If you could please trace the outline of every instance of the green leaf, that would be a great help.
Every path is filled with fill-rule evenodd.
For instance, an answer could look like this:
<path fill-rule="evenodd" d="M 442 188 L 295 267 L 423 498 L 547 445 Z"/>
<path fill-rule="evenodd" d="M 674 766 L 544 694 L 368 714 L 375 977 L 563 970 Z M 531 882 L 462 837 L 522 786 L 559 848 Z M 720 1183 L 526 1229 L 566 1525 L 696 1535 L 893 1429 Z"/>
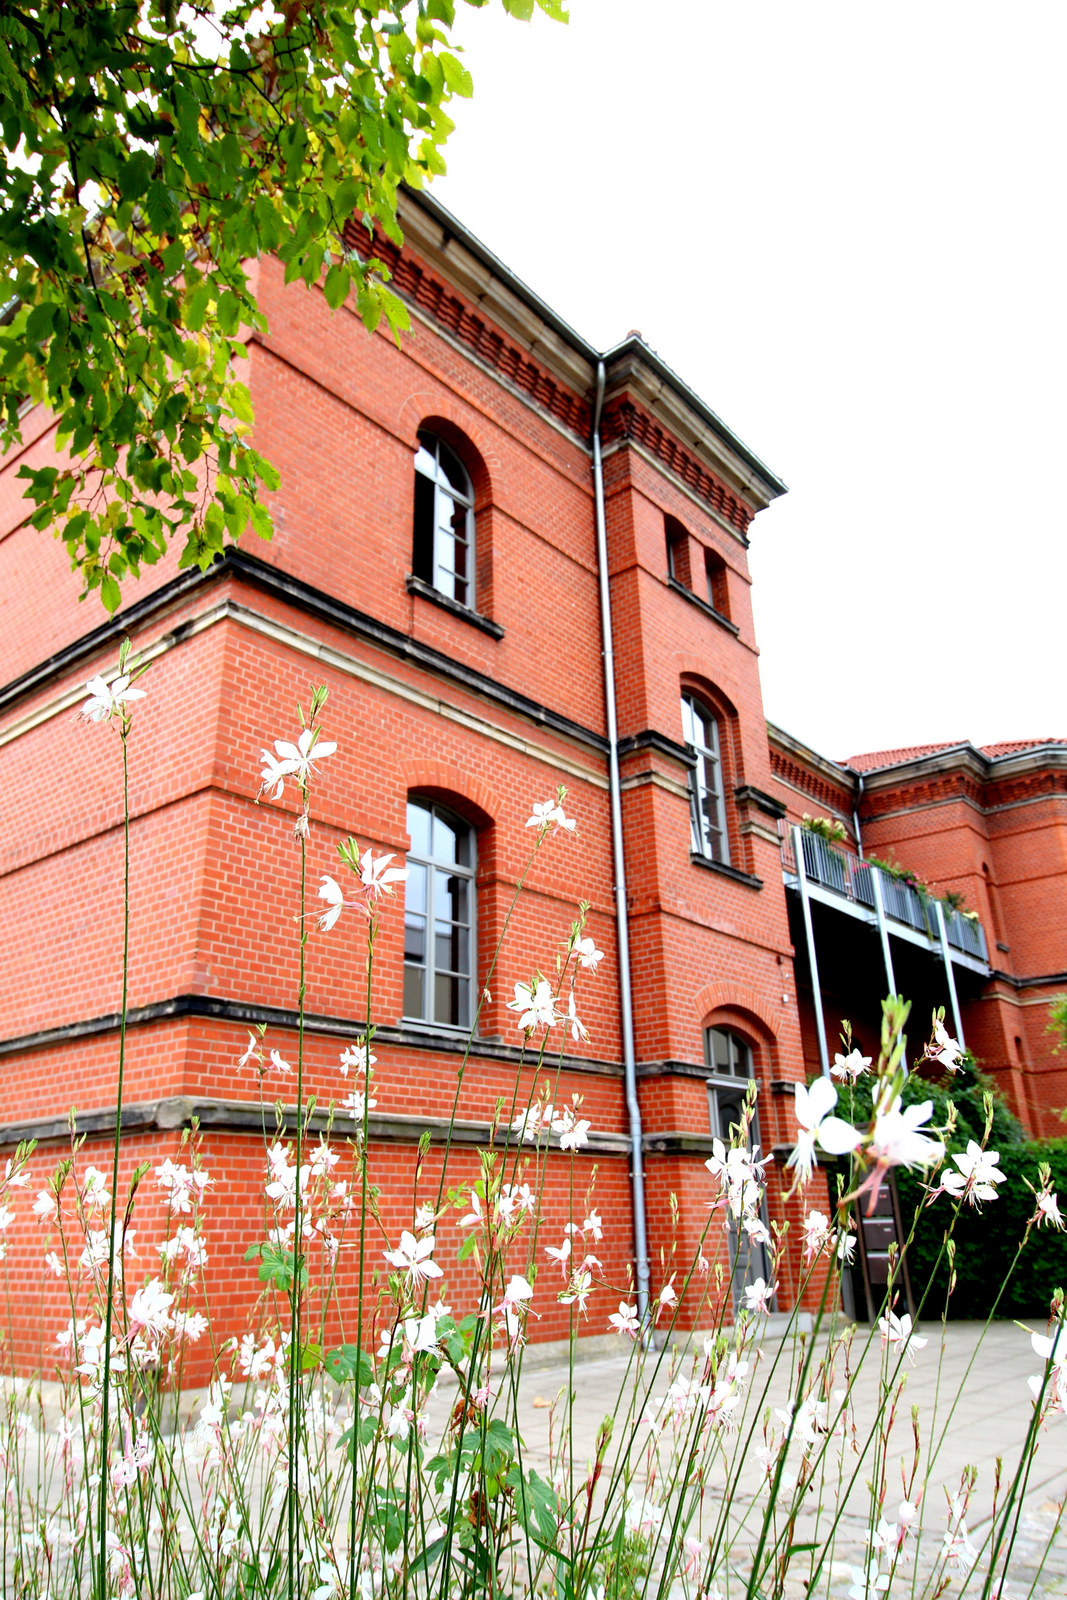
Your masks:
<path fill-rule="evenodd" d="M 102 601 L 109 613 L 114 613 L 121 603 L 121 588 L 115 577 L 108 571 L 103 576 L 100 584 Z"/>
<path fill-rule="evenodd" d="M 328 271 L 324 284 L 324 294 L 328 304 L 332 310 L 337 310 L 344 302 L 347 296 L 350 284 L 351 272 L 347 264 L 337 263 Z"/>
<path fill-rule="evenodd" d="M 374 1378 L 374 1367 L 369 1356 L 355 1344 L 345 1344 L 326 1353 L 323 1364 L 328 1374 L 338 1383 L 356 1381 L 360 1387 L 370 1384 Z"/>

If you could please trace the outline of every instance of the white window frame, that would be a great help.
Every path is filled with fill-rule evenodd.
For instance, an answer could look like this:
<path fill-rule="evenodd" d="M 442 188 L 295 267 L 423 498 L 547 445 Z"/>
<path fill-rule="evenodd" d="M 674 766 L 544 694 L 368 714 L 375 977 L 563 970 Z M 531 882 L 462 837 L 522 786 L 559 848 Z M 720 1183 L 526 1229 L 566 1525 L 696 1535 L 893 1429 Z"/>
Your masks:
<path fill-rule="evenodd" d="M 468 1030 L 473 1012 L 473 1000 L 477 966 L 477 896 L 476 892 L 477 840 L 475 829 L 449 808 L 429 798 L 412 793 L 406 802 L 425 811 L 430 815 L 430 849 L 424 853 L 411 849 L 406 858 L 408 866 L 420 866 L 426 869 L 426 896 L 424 912 L 412 914 L 424 917 L 425 959 L 420 963 L 408 960 L 406 931 L 408 908 L 405 904 L 405 980 L 409 968 L 422 971 L 423 1009 L 421 1013 L 406 1011 L 406 992 L 403 1021 L 437 1029 Z M 468 883 L 468 959 L 466 972 L 443 969 L 466 980 L 466 998 L 463 1013 L 456 1021 L 441 1021 L 436 1016 L 436 919 L 433 913 L 435 876 L 438 872 L 465 879 Z M 465 834 L 469 845 L 470 864 L 466 866 L 433 855 L 433 820 L 435 815 L 450 827 Z"/>
<path fill-rule="evenodd" d="M 432 549 L 428 571 L 414 573 L 439 592 L 459 605 L 475 611 L 475 523 L 473 490 L 469 475 L 454 449 L 432 432 L 420 430 L 415 461 L 415 472 L 433 485 L 432 516 Z M 462 472 L 464 488 L 458 489 L 440 462 L 443 447 Z M 457 574 L 454 556 L 457 542 L 466 548 L 466 574 Z M 418 496 L 416 492 L 416 525 L 414 531 L 415 552 L 426 531 L 419 527 Z M 457 510 L 462 513 L 462 533 L 455 527 Z"/>
<path fill-rule="evenodd" d="M 719 719 L 711 709 L 695 695 L 685 694 L 680 698 L 684 741 L 697 758 L 690 771 L 691 848 L 694 854 L 724 865 L 730 865 L 730 849 L 726 818 Z M 711 725 L 711 745 L 705 742 L 701 722 Z M 715 821 L 714 830 L 706 825 L 707 810 L 712 810 Z"/>

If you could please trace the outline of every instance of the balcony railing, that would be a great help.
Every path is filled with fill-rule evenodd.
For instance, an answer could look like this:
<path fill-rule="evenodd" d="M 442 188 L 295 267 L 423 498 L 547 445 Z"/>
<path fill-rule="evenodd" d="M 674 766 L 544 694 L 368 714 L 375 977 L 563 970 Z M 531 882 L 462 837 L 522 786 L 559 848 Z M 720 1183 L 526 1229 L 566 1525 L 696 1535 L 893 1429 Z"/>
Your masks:
<path fill-rule="evenodd" d="M 884 913 L 887 917 L 935 940 L 939 938 L 934 898 L 920 893 L 909 883 L 829 844 L 817 834 L 801 828 L 799 832 L 803 851 L 805 874 L 809 880 L 870 911 L 877 909 L 873 879 L 877 873 Z M 988 964 L 988 956 L 984 932 L 978 919 L 963 915 L 943 900 L 941 904 L 948 945 L 973 958 Z M 782 841 L 783 867 L 787 873 L 796 874 L 792 829 L 784 833 Z"/>

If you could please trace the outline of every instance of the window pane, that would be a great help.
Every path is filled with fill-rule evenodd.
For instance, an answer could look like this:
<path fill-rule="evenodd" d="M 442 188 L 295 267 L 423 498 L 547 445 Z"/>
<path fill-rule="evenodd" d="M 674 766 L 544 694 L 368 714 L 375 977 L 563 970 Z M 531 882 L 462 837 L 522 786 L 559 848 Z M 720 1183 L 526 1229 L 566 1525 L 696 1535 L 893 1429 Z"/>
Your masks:
<path fill-rule="evenodd" d="M 434 550 L 434 484 L 427 478 L 417 471 L 415 478 L 412 566 L 413 575 L 428 583 L 433 583 Z"/>
<path fill-rule="evenodd" d="M 438 456 L 442 477 L 464 498 L 470 498 L 470 487 L 466 472 L 456 456 L 443 442 L 438 441 Z"/>
<path fill-rule="evenodd" d="M 437 471 L 434 454 L 434 442 L 432 436 L 420 434 L 418 447 L 415 459 L 415 469 L 432 480 L 436 478 Z"/>
<path fill-rule="evenodd" d="M 455 924 L 446 924 L 438 922 L 435 926 L 435 969 L 462 975 L 469 973 L 469 930 Z"/>
<path fill-rule="evenodd" d="M 467 980 L 438 972 L 435 976 L 435 1020 L 440 1023 L 462 1026 L 467 1022 L 466 1009 L 468 985 Z"/>
<path fill-rule="evenodd" d="M 434 914 L 438 919 L 463 923 L 468 922 L 469 886 L 468 879 L 444 872 L 439 869 L 435 873 L 434 896 Z"/>
<path fill-rule="evenodd" d="M 426 958 L 426 923 L 424 918 L 414 915 L 405 915 L 405 960 L 424 965 Z"/>
<path fill-rule="evenodd" d="M 410 913 L 424 913 L 426 909 L 426 867 L 416 862 L 409 862 L 407 879 L 405 889 L 405 910 Z"/>
<path fill-rule="evenodd" d="M 424 972 L 420 967 L 404 966 L 404 989 L 403 1012 L 405 1016 L 416 1018 L 425 1018 L 426 1014 L 423 997 L 424 985 Z"/>
<path fill-rule="evenodd" d="M 455 862 L 457 849 L 457 829 L 435 812 L 433 819 L 433 840 L 432 855 L 436 861 Z"/>
<path fill-rule="evenodd" d="M 427 807 L 416 802 L 408 802 L 406 818 L 407 828 L 411 838 L 411 855 L 428 856 L 430 852 L 430 839 L 431 815 Z"/>
<path fill-rule="evenodd" d="M 708 1031 L 710 1064 L 714 1066 L 716 1072 L 729 1073 L 730 1069 L 730 1036 L 724 1031 L 720 1029 L 711 1029 Z"/>

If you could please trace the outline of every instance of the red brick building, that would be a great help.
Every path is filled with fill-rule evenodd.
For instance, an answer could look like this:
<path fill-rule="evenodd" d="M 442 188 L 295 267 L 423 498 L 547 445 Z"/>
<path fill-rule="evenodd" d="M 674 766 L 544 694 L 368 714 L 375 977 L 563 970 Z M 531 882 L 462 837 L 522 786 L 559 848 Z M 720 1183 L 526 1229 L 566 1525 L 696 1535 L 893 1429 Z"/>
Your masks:
<path fill-rule="evenodd" d="M 315 785 L 309 876 L 337 871 L 335 845 L 348 836 L 408 859 L 407 903 L 385 913 L 372 977 L 378 1104 L 370 1120 L 390 1229 L 409 1224 L 414 1147 L 423 1130 L 441 1148 L 470 1017 L 529 850 L 528 808 L 564 782 L 581 837 L 547 842 L 506 931 L 463 1079 L 450 1181 L 469 1179 L 497 1099 L 532 1081 L 507 1000 L 515 983 L 549 967 L 582 899 L 604 964 L 578 991 L 591 1043 L 568 1040 L 554 1099 L 580 1094 L 594 1133 L 576 1163 L 576 1189 L 591 1182 L 610 1230 L 599 1253 L 617 1284 L 635 1257 L 633 1194 L 645 1194 L 652 1291 L 685 1263 L 708 1218 L 706 1157 L 751 1074 L 758 1085 L 758 1134 L 765 1151 L 792 1141 L 792 1084 L 820 1066 L 809 950 L 816 949 L 830 1047 L 842 1014 L 865 1036 L 886 986 L 880 951 L 894 953 L 898 988 L 941 1004 L 952 972 L 965 1035 L 1031 1127 L 1051 1133 L 1067 1084 L 1044 1032 L 1049 996 L 1067 982 L 1067 745 L 1062 741 L 978 752 L 966 745 L 829 763 L 765 723 L 750 602 L 749 527 L 785 486 L 635 334 L 602 358 L 429 198 L 405 198 L 403 251 L 378 241 L 414 323 L 401 348 L 263 263 L 258 287 L 272 335 L 249 346 L 258 446 L 282 471 L 272 544 L 247 539 L 204 575 L 165 562 L 131 586 L 114 621 L 81 606 L 61 548 L 28 528 L 15 469 L 53 451 L 49 418 L 29 418 L 25 452 L 0 472 L 0 739 L 4 749 L 3 1139 L 32 1134 L 59 1157 L 71 1102 L 99 1163 L 115 1118 L 122 830 L 118 738 L 72 720 L 90 675 L 112 668 L 121 636 L 153 661 L 131 743 L 131 979 L 124 1122 L 129 1165 L 175 1153 L 180 1128 L 199 1118 L 209 1167 L 228 1176 L 215 1206 L 214 1271 L 223 1321 L 247 1304 L 263 1158 L 254 1077 L 238 1063 L 252 1025 L 291 1059 L 297 986 L 292 808 L 257 801 L 261 749 L 295 732 L 294 705 L 319 681 L 330 689 L 323 727 L 339 746 Z M 321 1105 L 344 1094 L 337 1054 L 365 1022 L 364 950 L 351 919 L 309 943 L 307 1080 Z M 979 921 L 949 915 L 944 941 L 902 911 L 871 923 L 870 868 L 855 867 L 857 830 L 868 853 L 893 852 L 940 890 L 960 890 Z M 787 824 L 807 811 L 840 817 L 849 833 L 844 870 L 825 853 L 798 876 Z M 545 1241 L 565 1222 L 569 1158 L 551 1158 Z M 610 601 L 617 728 L 606 698 L 603 588 Z M 625 912 L 633 1009 L 620 1004 L 620 910 Z M 540 1336 L 564 1333 L 569 1312 L 546 1303 Z M 635 1117 L 644 1169 L 631 1188 Z"/>

